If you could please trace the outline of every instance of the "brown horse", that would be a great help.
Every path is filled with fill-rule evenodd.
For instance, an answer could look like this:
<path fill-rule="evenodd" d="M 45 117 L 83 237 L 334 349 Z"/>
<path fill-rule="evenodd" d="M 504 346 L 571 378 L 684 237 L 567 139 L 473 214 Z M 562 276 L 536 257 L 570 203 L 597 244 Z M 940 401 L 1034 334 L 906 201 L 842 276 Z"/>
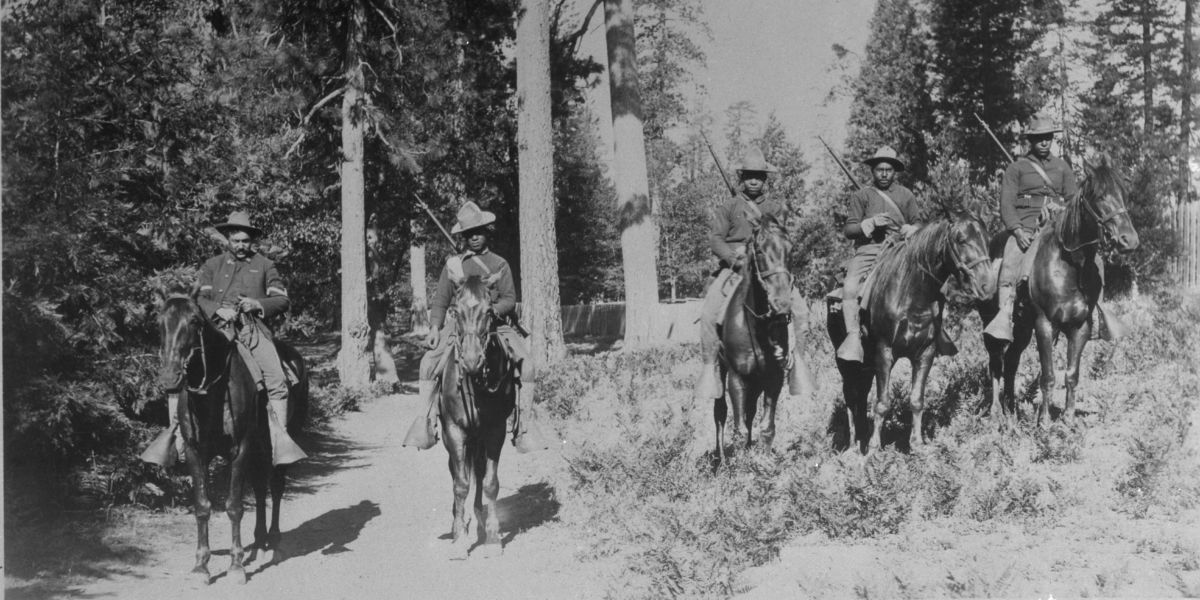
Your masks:
<path fill-rule="evenodd" d="M 1093 328 L 1092 316 L 1102 290 L 1103 282 L 1095 261 L 1098 250 L 1128 251 L 1137 248 L 1139 240 L 1126 208 L 1124 183 L 1107 156 L 1102 156 L 1096 165 L 1084 164 L 1086 176 L 1080 187 L 1080 192 L 1052 222 L 1052 226 L 1044 227 L 1036 237 L 1028 281 L 1017 286 L 1013 322 L 1013 339 L 1012 343 L 983 336 L 988 351 L 991 386 L 991 416 L 1005 426 L 1015 426 L 1016 412 L 1014 385 L 1021 355 L 1035 332 L 1041 367 L 1040 386 L 1042 399 L 1037 419 L 1039 426 L 1048 421 L 1051 392 L 1055 378 L 1053 347 L 1060 333 L 1065 333 L 1068 341 L 1063 421 L 1069 423 L 1073 420 L 1081 354 Z M 987 324 L 998 312 L 998 297 L 979 304 L 978 312 Z M 992 246 L 1002 253 L 1004 239 L 998 238 Z"/>
<path fill-rule="evenodd" d="M 769 446 L 774 439 L 777 402 L 785 380 L 788 330 L 791 326 L 792 277 L 785 260 L 791 248 L 784 226 L 769 215 L 763 218 L 747 248 L 747 260 L 743 275 L 730 297 L 721 330 L 720 371 L 732 409 L 736 438 L 744 425 L 747 449 L 752 445 L 752 432 L 759 396 L 763 398 L 766 423 L 762 431 L 763 441 Z M 714 417 L 716 428 L 716 455 L 719 462 L 725 462 L 724 430 L 729 406 L 723 396 L 714 400 Z"/>
<path fill-rule="evenodd" d="M 865 455 L 872 448 L 881 448 L 882 420 L 890 409 L 890 374 L 897 359 L 908 359 L 913 368 L 909 404 L 912 413 L 911 448 L 924 441 L 923 422 L 926 383 L 934 359 L 939 353 L 950 355 L 957 351 L 942 332 L 945 283 L 953 277 L 959 292 L 976 302 L 986 296 L 990 270 L 987 240 L 982 222 L 972 217 L 964 217 L 951 221 L 940 221 L 923 226 L 908 239 L 885 248 L 880 255 L 873 274 L 874 282 L 863 314 L 865 359 L 861 364 L 837 359 L 847 412 L 844 417 L 835 413 L 836 422 L 848 421 L 853 431 L 839 436 L 835 430 L 835 447 L 845 448 L 853 438 Z M 846 336 L 841 298 L 828 302 L 827 327 L 835 349 Z M 873 421 L 867 402 L 873 379 L 876 391 Z"/>
<path fill-rule="evenodd" d="M 246 581 L 245 564 L 253 561 L 258 550 L 278 550 L 280 509 L 286 476 L 286 465 L 273 467 L 266 412 L 266 401 L 261 398 L 254 378 L 232 342 L 204 316 L 193 295 L 175 293 L 161 300 L 159 323 L 162 340 L 159 381 L 166 393 L 179 393 L 178 413 L 179 435 L 183 436 L 186 462 L 193 482 L 194 508 L 198 538 L 194 572 L 205 584 L 211 580 L 207 565 L 210 556 L 208 522 L 212 511 L 207 478 L 209 463 L 217 455 L 224 456 L 229 463 L 230 475 L 226 512 L 231 522 L 232 536 L 228 576 L 238 584 Z M 307 374 L 303 360 L 292 347 L 276 342 L 280 357 L 297 375 L 300 383 L 289 388 L 289 428 L 296 428 L 302 420 L 307 400 Z M 248 480 L 253 487 L 256 501 L 254 542 L 245 557 L 241 539 L 240 525 L 243 514 L 244 486 Z M 270 530 L 266 524 L 266 497 L 269 485 L 273 506 Z"/>
<path fill-rule="evenodd" d="M 514 408 L 516 396 L 513 365 L 496 331 L 499 320 L 493 311 L 486 282 L 478 276 L 470 276 L 459 287 L 448 315 L 453 331 L 442 376 L 439 406 L 443 442 L 448 452 L 454 492 L 452 530 L 455 558 L 466 559 L 471 542 L 468 537 L 467 497 L 473 481 L 475 485 L 475 515 L 482 527 L 483 535 L 480 551 L 485 556 L 495 556 L 502 553 L 497 506 L 499 488 L 498 463 L 506 435 L 506 422 Z"/>

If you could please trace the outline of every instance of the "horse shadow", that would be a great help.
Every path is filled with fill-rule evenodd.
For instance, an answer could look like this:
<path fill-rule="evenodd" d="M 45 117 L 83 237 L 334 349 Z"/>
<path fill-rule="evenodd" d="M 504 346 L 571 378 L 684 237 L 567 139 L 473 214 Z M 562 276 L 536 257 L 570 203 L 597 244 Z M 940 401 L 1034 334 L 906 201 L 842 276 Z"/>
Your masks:
<path fill-rule="evenodd" d="M 254 573 L 256 575 L 288 560 L 308 555 L 318 551 L 322 554 L 329 555 L 352 551 L 347 546 L 358 538 L 367 523 L 382 514 L 378 503 L 366 499 L 355 504 L 342 508 L 334 509 L 307 521 L 282 535 L 281 552 L 277 552 L 274 560 L 265 564 Z"/>
<path fill-rule="evenodd" d="M 508 544 L 518 534 L 557 519 L 562 504 L 557 500 L 555 488 L 546 482 L 523 485 L 516 493 L 497 501 L 497 508 L 500 518 L 500 529 L 502 544 Z"/>

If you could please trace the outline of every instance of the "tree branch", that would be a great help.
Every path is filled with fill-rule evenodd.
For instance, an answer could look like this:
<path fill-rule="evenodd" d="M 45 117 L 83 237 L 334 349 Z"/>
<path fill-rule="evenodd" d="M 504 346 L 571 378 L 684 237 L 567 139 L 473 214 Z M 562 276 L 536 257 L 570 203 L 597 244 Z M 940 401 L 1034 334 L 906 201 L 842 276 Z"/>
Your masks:
<path fill-rule="evenodd" d="M 571 50 L 570 55 L 574 57 L 577 53 L 583 37 L 587 32 L 590 22 L 598 8 L 600 7 L 604 0 L 595 0 L 584 19 L 579 29 L 574 33 L 563 39 L 564 44 L 570 44 Z"/>
<path fill-rule="evenodd" d="M 302 121 L 302 124 L 307 124 L 315 112 L 327 104 L 331 101 L 345 92 L 345 86 L 342 86 L 329 94 L 317 102 L 305 116 Z"/>

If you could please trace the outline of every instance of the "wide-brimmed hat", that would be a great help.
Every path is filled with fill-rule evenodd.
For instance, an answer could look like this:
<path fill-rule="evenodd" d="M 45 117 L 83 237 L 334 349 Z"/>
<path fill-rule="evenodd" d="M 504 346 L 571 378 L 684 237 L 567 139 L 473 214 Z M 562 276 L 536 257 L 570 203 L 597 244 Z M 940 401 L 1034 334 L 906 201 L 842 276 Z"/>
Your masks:
<path fill-rule="evenodd" d="M 881 162 L 887 162 L 891 164 L 896 171 L 904 171 L 906 167 L 905 163 L 900 160 L 896 151 L 892 147 L 884 145 L 875 151 L 874 155 L 862 161 L 863 163 L 872 168 Z"/>
<path fill-rule="evenodd" d="M 1057 133 L 1062 131 L 1062 129 L 1053 117 L 1043 114 L 1039 114 L 1032 118 L 1023 132 L 1023 136 L 1041 135 Z"/>
<path fill-rule="evenodd" d="M 230 229 L 240 229 L 246 231 L 255 237 L 259 237 L 263 234 L 262 230 L 254 226 L 250 222 L 250 218 L 248 213 L 244 211 L 234 211 L 229 216 L 226 222 L 214 225 L 214 228 L 223 233 Z"/>
<path fill-rule="evenodd" d="M 495 222 L 496 218 L 494 213 L 480 209 L 474 202 L 468 201 L 457 211 L 456 222 L 452 228 L 450 233 L 455 234 L 486 226 Z"/>
<path fill-rule="evenodd" d="M 761 149 L 755 146 L 750 146 L 744 153 L 736 168 L 737 172 L 752 171 L 774 173 L 779 172 L 777 168 L 766 161 L 765 157 Z"/>

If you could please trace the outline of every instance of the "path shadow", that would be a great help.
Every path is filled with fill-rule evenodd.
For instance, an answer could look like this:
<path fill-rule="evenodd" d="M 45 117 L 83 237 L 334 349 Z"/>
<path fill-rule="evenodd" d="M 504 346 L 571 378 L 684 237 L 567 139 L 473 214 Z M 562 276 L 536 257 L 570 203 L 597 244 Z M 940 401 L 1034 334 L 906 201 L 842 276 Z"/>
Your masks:
<path fill-rule="evenodd" d="M 507 544 L 518 534 L 556 519 L 562 506 L 556 497 L 555 488 L 546 482 L 540 482 L 523 486 L 514 494 L 498 500 L 497 507 L 500 519 L 500 529 L 503 544 Z"/>
<path fill-rule="evenodd" d="M 255 572 L 256 575 L 278 564 L 319 551 L 323 554 L 335 554 L 352 551 L 346 546 L 358 538 L 366 523 L 382 514 L 378 503 L 367 500 L 363 500 L 358 503 L 344 508 L 335 509 L 309 520 L 295 528 L 282 534 L 281 539 L 280 552 L 276 553 L 276 560 L 265 564 Z"/>

